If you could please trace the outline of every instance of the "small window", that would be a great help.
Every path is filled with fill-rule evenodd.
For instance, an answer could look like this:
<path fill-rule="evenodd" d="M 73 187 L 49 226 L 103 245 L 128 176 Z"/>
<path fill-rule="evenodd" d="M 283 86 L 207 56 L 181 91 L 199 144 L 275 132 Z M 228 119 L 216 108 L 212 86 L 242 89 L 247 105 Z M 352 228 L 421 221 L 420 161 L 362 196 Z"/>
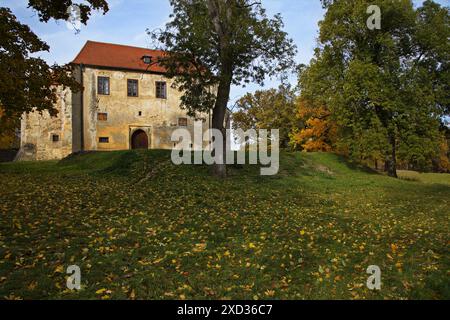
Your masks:
<path fill-rule="evenodd" d="M 156 98 L 165 99 L 167 98 L 166 82 L 162 82 L 158 81 L 156 83 Z"/>
<path fill-rule="evenodd" d="M 142 111 L 139 111 L 138 114 L 138 116 L 142 116 Z"/>
<path fill-rule="evenodd" d="M 98 113 L 98 118 L 97 116 L 98 121 L 107 121 L 107 118 L 108 114 L 106 113 Z"/>
<path fill-rule="evenodd" d="M 137 97 L 138 95 L 138 80 L 130 79 L 128 79 L 127 82 L 127 86 L 128 96 L 133 97 Z"/>
<path fill-rule="evenodd" d="M 178 126 L 187 126 L 187 118 L 179 118 L 178 121 Z"/>
<path fill-rule="evenodd" d="M 151 60 L 152 60 L 151 56 L 143 56 L 142 59 L 145 64 L 151 64 Z"/>
<path fill-rule="evenodd" d="M 59 135 L 57 134 L 52 134 L 52 142 L 58 142 L 59 140 Z"/>
<path fill-rule="evenodd" d="M 110 81 L 109 77 L 105 77 L 99 76 L 98 79 L 98 94 L 103 95 L 109 95 L 110 93 Z"/>
<path fill-rule="evenodd" d="M 99 143 L 109 143 L 109 137 L 99 137 Z"/>

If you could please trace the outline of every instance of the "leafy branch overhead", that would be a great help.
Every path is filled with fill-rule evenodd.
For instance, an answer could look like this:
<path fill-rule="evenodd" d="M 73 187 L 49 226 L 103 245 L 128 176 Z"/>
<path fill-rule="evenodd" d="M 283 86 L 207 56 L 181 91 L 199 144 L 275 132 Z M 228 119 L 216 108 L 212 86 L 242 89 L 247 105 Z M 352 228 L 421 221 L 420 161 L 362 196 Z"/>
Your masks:
<path fill-rule="evenodd" d="M 172 19 L 163 30 L 149 32 L 155 40 L 159 41 L 163 49 L 170 53 L 160 62 L 169 70 L 169 76 L 173 77 L 177 76 L 176 83 L 180 89 L 186 92 L 182 99 L 183 106 L 192 113 L 209 111 L 218 104 L 210 88 L 218 88 L 226 93 L 220 108 L 225 108 L 229 97 L 226 89 L 231 85 L 244 85 L 251 82 L 262 84 L 267 76 L 271 77 L 281 75 L 295 65 L 293 58 L 296 52 L 296 48 L 286 32 L 282 31 L 283 23 L 280 14 L 270 19 L 259 2 L 242 0 L 228 0 L 224 1 L 212 0 L 194 0 L 190 1 L 178 0 L 171 0 L 173 10 Z"/>
<path fill-rule="evenodd" d="M 76 5 L 80 11 L 80 21 L 84 24 L 86 24 L 90 17 L 92 10 L 101 10 L 104 14 L 109 11 L 109 7 L 106 0 L 91 0 L 83 1 L 84 3 L 77 2 L 70 0 L 60 0 L 56 1 L 52 0 L 28 0 L 28 7 L 36 10 L 38 15 L 41 22 L 47 22 L 51 19 L 60 20 L 68 20 L 69 16 L 69 12 L 68 10 L 72 5 Z"/>
<path fill-rule="evenodd" d="M 49 51 L 49 46 L 36 35 L 29 27 L 19 21 L 9 8 L 0 7 L 0 108 L 2 112 L 2 123 L 6 123 L 6 119 L 18 119 L 23 112 L 29 112 L 34 109 L 41 112 L 47 109 L 52 115 L 56 115 L 57 111 L 54 107 L 56 100 L 56 86 L 61 85 L 65 87 L 70 87 L 74 92 L 81 89 L 80 85 L 72 78 L 70 66 L 48 65 L 42 58 L 37 58 L 35 54 L 44 51 Z M 29 0 L 28 7 L 36 11 L 41 22 L 46 22 L 51 19 L 60 20 L 65 20 L 69 18 L 68 8 L 76 2 L 68 0 L 61 1 L 41 0 Z M 83 4 L 77 4 L 80 9 L 80 18 L 82 23 L 86 23 L 92 10 L 98 9 L 106 13 L 108 9 L 107 1 L 102 0 L 90 0 Z M 0 124 L 0 135 L 3 128 Z"/>

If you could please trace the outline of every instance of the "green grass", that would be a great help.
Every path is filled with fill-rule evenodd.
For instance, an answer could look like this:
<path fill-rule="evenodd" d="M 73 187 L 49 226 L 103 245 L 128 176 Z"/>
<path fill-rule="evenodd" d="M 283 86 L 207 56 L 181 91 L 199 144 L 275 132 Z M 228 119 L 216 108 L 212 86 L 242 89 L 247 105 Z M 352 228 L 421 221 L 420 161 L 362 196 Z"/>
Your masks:
<path fill-rule="evenodd" d="M 282 153 L 280 175 L 262 178 L 256 166 L 233 166 L 227 179 L 221 180 L 211 177 L 206 166 L 175 166 L 170 163 L 170 152 L 156 150 L 147 152 L 128 151 L 79 155 L 59 162 L 40 162 L 0 164 L 0 215 L 0 298 L 53 299 L 306 299 L 449 299 L 449 232 L 450 182 L 449 175 L 423 175 L 416 181 L 389 178 L 354 165 L 332 154 Z M 82 290 L 72 292 L 66 288 L 66 267 L 77 264 L 81 269 Z M 366 287 L 368 265 L 378 265 L 382 272 L 382 287 L 380 291 L 370 291 Z"/>
<path fill-rule="evenodd" d="M 416 181 L 424 183 L 437 184 L 443 184 L 450 185 L 450 174 L 428 173 L 421 173 L 413 171 L 409 171 L 399 170 L 398 173 L 399 178 L 406 180 L 412 181 Z"/>

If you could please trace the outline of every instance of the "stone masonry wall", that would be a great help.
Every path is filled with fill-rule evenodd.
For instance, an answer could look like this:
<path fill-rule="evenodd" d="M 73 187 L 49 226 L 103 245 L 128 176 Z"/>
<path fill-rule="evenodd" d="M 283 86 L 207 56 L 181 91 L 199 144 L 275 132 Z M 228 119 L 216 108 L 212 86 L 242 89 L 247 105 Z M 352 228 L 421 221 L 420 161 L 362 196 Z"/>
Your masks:
<path fill-rule="evenodd" d="M 72 152 L 72 111 L 71 106 L 72 96 L 69 89 L 62 90 L 60 87 L 57 92 L 58 100 L 56 107 L 59 112 L 56 117 L 51 117 L 47 111 L 41 113 L 37 112 L 22 115 L 21 128 L 21 147 L 16 159 L 24 161 L 35 160 L 45 160 L 60 159 L 68 155 Z M 58 141 L 54 141 L 53 134 L 58 137 Z"/>
<path fill-rule="evenodd" d="M 171 132 L 178 128 L 178 118 L 188 118 L 188 129 L 193 126 L 195 120 L 186 116 L 186 111 L 180 108 L 180 100 L 182 93 L 172 86 L 173 81 L 161 75 L 135 72 L 103 70 L 88 68 L 84 69 L 84 141 L 86 150 L 123 150 L 130 149 L 131 143 L 131 133 L 140 128 L 148 134 L 149 142 L 149 148 L 156 149 L 167 149 L 172 148 L 173 144 L 170 140 Z M 98 95 L 97 90 L 97 80 L 99 76 L 110 78 L 110 95 Z M 127 79 L 138 80 L 138 97 L 127 97 Z M 165 81 L 167 85 L 167 99 L 156 98 L 156 81 Z M 205 120 L 203 130 L 209 129 L 209 115 L 202 115 Z M 107 113 L 107 121 L 99 121 L 97 115 L 99 113 Z M 99 143 L 99 137 L 109 137 L 109 143 Z"/>
<path fill-rule="evenodd" d="M 78 94 L 73 95 L 74 101 L 72 101 L 72 94 L 69 89 L 58 91 L 59 98 L 57 104 L 59 112 L 58 116 L 53 118 L 46 111 L 41 114 L 34 112 L 23 116 L 21 131 L 21 148 L 17 160 L 41 160 L 60 159 L 75 151 L 80 151 L 81 131 L 75 130 L 75 126 L 80 126 L 80 109 L 81 105 L 77 99 L 83 98 L 82 126 L 83 130 L 84 150 L 97 151 L 127 150 L 131 148 L 131 137 L 134 131 L 141 130 L 147 133 L 150 149 L 170 149 L 175 145 L 171 140 L 171 135 L 173 131 L 179 128 L 178 123 L 179 118 L 187 118 L 187 128 L 193 136 L 194 119 L 187 116 L 186 111 L 180 108 L 180 100 L 182 93 L 172 87 L 172 80 L 157 74 L 108 70 L 85 67 L 82 73 L 84 90 L 82 95 Z M 108 77 L 110 81 L 110 95 L 100 95 L 97 91 L 97 80 L 99 76 Z M 138 97 L 127 97 L 127 79 L 138 80 Z M 167 99 L 156 98 L 156 81 L 166 81 Z M 201 115 L 203 119 L 203 131 L 208 130 L 210 123 L 209 114 Z M 98 113 L 107 113 L 107 120 L 99 120 Z M 59 135 L 59 141 L 53 141 L 53 135 Z M 108 138 L 108 142 L 100 142 L 100 138 Z M 72 104 L 78 106 L 72 110 Z"/>

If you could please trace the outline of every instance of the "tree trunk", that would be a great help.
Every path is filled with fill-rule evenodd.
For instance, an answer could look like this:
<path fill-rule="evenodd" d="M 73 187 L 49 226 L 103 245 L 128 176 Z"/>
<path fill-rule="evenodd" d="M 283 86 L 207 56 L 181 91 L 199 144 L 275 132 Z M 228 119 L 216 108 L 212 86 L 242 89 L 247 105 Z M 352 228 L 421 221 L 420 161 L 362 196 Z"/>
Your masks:
<path fill-rule="evenodd" d="M 223 148 L 222 153 L 220 157 L 218 157 L 222 159 L 222 163 L 216 164 L 213 165 L 213 174 L 218 177 L 225 178 L 227 173 L 226 172 L 226 166 L 225 162 L 226 158 L 226 147 L 227 142 L 226 135 L 226 129 L 224 125 L 225 118 L 227 105 L 228 103 L 231 85 L 231 75 L 224 75 L 221 80 L 218 87 L 216 102 L 213 110 L 212 121 L 212 128 L 218 130 L 222 132 L 223 142 Z"/>
<path fill-rule="evenodd" d="M 222 178 L 226 177 L 226 166 L 225 162 L 226 154 L 226 145 L 227 141 L 226 136 L 226 132 L 224 126 L 225 115 L 228 102 L 233 74 L 233 59 L 231 39 L 232 39 L 232 33 L 230 30 L 232 23 L 231 19 L 232 15 L 231 8 L 225 1 L 219 0 L 208 0 L 207 2 L 208 12 L 219 41 L 220 62 L 221 64 L 219 78 L 220 78 L 218 88 L 216 102 L 213 110 L 212 123 L 212 128 L 221 130 L 223 139 L 222 164 L 213 164 L 213 174 Z"/>
<path fill-rule="evenodd" d="M 389 133 L 389 143 L 391 146 L 391 153 L 390 155 L 386 157 L 385 165 L 385 169 L 390 177 L 398 178 L 397 174 L 396 163 L 396 143 L 395 134 L 391 133 L 390 135 Z"/>

